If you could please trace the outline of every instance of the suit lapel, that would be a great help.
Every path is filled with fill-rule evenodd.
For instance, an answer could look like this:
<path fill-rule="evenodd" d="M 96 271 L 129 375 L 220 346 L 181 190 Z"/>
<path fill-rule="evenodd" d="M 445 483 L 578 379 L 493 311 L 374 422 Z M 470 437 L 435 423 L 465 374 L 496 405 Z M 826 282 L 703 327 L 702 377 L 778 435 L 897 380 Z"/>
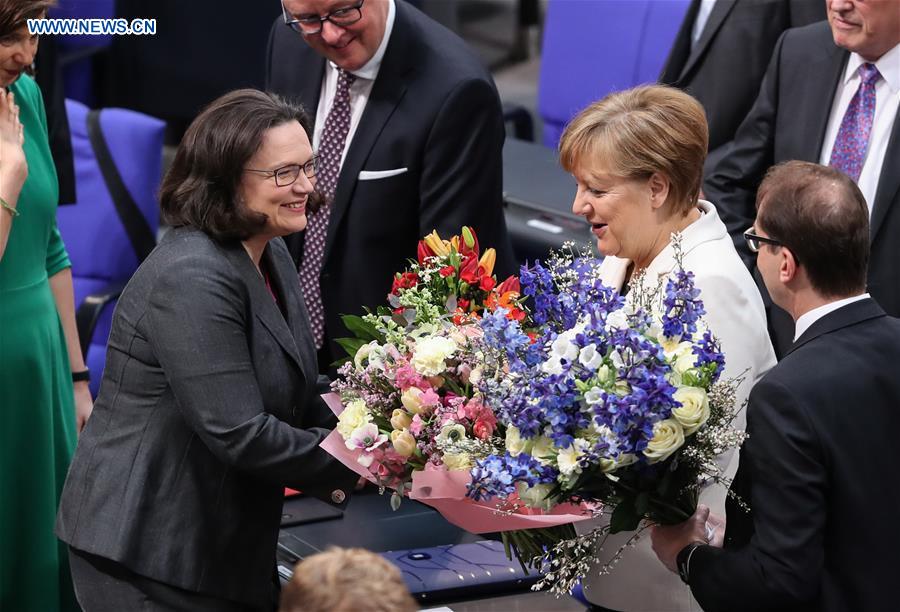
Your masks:
<path fill-rule="evenodd" d="M 705 52 L 714 37 L 722 25 L 725 19 L 734 7 L 736 0 L 718 0 L 715 4 L 704 27 L 700 37 L 690 54 L 679 78 L 683 79 L 694 67 Z M 690 29 L 687 36 L 690 40 Z"/>
<path fill-rule="evenodd" d="M 684 69 L 690 56 L 692 27 L 698 14 L 701 0 L 692 0 L 684 19 L 675 38 L 672 48 L 660 76 L 660 82 L 672 85 L 677 84 L 684 75 Z"/>
<path fill-rule="evenodd" d="M 886 316 L 884 311 L 873 299 L 869 298 L 848 304 L 824 316 L 813 323 L 791 346 L 786 353 L 785 357 L 800 347 L 821 336 L 839 329 L 867 320 L 879 317 Z"/>
<path fill-rule="evenodd" d="M 296 271 L 293 267 L 287 250 L 280 245 L 276 239 L 269 243 L 264 255 L 270 272 L 270 281 L 283 301 L 288 326 L 294 341 L 294 346 L 298 351 L 301 368 L 307 379 L 315 381 L 318 371 L 318 365 L 315 360 L 316 351 L 313 337 L 308 323 L 309 317 L 297 281 Z"/>
<path fill-rule="evenodd" d="M 250 294 L 251 308 L 252 313 L 260 320 L 276 341 L 291 358 L 298 368 L 303 369 L 297 346 L 292 333 L 266 286 L 264 280 L 260 275 L 250 258 L 240 243 L 224 246 L 227 255 L 244 280 Z M 277 288 L 283 296 L 287 292 L 284 278 L 279 278 Z M 267 254 L 271 247 L 266 247 Z"/>
<path fill-rule="evenodd" d="M 809 78 L 804 81 L 808 88 L 809 94 L 806 98 L 809 102 L 808 109 L 812 116 L 811 125 L 813 138 L 804 138 L 801 147 L 803 155 L 799 158 L 818 163 L 820 158 L 828 123 L 831 113 L 838 83 L 843 75 L 849 53 L 833 44 L 829 29 L 827 43 L 829 50 L 823 61 L 826 65 L 822 69 L 823 78 Z M 809 74 L 818 74 L 819 70 L 811 65 L 808 69 Z M 800 130 L 797 135 L 802 135 L 804 131 Z"/>
<path fill-rule="evenodd" d="M 870 240 L 873 241 L 882 225 L 900 187 L 900 172 L 897 171 L 897 167 L 900 162 L 900 108 L 898 108 L 882 167 L 874 200 L 870 231 Z"/>
<path fill-rule="evenodd" d="M 301 103 L 310 116 L 310 120 L 315 124 L 317 110 L 324 74 L 326 60 L 307 46 L 305 52 L 307 56 L 298 65 L 298 85 L 296 89 L 297 101 Z M 301 65 L 303 70 L 308 71 L 306 75 L 301 74 Z"/>
<path fill-rule="evenodd" d="M 338 228 L 349 207 L 357 182 L 357 178 L 382 130 L 402 99 L 407 89 L 407 74 L 413 67 L 414 55 L 409 34 L 411 27 L 404 2 L 396 2 L 396 17 L 391 37 L 366 106 L 341 168 L 329 222 L 324 257 L 327 262 L 334 245 Z"/>

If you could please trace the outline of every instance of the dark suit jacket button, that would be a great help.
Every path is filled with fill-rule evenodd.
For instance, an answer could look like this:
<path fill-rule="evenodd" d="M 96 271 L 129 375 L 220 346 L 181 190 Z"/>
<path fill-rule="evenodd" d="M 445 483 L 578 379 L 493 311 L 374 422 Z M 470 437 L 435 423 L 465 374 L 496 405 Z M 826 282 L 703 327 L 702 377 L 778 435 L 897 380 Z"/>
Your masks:
<path fill-rule="evenodd" d="M 339 504 L 343 503 L 346 499 L 346 495 L 344 491 L 338 489 L 331 492 L 331 499 L 333 503 Z"/>

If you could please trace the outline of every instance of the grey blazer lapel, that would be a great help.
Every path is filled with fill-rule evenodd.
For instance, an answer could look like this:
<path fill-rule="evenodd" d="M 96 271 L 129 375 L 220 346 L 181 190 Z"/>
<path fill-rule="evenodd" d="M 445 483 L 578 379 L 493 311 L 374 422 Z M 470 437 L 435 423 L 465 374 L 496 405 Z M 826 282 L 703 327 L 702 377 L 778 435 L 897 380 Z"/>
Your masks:
<path fill-rule="evenodd" d="M 682 79 L 692 70 L 702 56 L 729 14 L 734 7 L 736 0 L 717 0 L 711 12 L 698 41 L 692 50 L 687 60 L 679 78 Z"/>
<path fill-rule="evenodd" d="M 401 2 L 397 2 L 395 24 L 381 66 L 362 116 L 341 168 L 329 222 L 324 257 L 327 261 L 334 246 L 337 230 L 350 205 L 357 183 L 357 178 L 385 125 L 407 92 L 407 74 L 414 66 L 409 31 L 412 27 L 406 14 L 408 8 Z"/>
<path fill-rule="evenodd" d="M 265 253 L 271 276 L 270 280 L 277 289 L 283 302 L 289 328 L 299 355 L 301 367 L 307 380 L 315 381 L 318 373 L 314 340 L 309 325 L 309 316 L 304 303 L 297 279 L 297 274 L 287 248 L 280 239 L 271 240 Z"/>
<path fill-rule="evenodd" d="M 269 332 L 302 372 L 303 366 L 293 335 L 265 283 L 248 255 L 240 243 L 235 243 L 225 247 L 227 255 L 244 280 L 250 295 L 251 311 Z M 271 245 L 265 251 L 271 250 Z"/>
<path fill-rule="evenodd" d="M 900 164 L 900 108 L 898 108 L 882 166 L 875 197 L 870 227 L 870 241 L 874 241 L 900 188 L 900 172 L 898 168 Z"/>

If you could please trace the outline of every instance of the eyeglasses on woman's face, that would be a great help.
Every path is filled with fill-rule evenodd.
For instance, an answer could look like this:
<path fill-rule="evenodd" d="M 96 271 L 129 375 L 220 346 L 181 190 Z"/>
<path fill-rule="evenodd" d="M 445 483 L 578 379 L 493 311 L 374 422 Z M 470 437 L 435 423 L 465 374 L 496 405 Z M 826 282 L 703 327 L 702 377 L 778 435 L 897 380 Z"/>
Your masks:
<path fill-rule="evenodd" d="M 303 164 L 289 164 L 273 170 L 268 170 L 245 168 L 244 171 L 259 173 L 264 175 L 268 178 L 274 177 L 276 185 L 280 187 L 292 185 L 299 177 L 301 170 L 307 178 L 313 179 L 316 175 L 318 160 L 318 156 L 313 156 L 310 160 Z"/>

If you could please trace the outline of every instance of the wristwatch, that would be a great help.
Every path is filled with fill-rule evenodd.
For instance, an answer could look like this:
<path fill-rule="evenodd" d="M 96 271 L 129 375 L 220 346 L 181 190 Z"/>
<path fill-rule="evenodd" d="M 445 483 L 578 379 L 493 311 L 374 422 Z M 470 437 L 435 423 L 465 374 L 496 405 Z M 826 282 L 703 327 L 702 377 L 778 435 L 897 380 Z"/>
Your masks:
<path fill-rule="evenodd" d="M 703 542 L 694 542 L 684 547 L 678 554 L 676 560 L 676 564 L 680 578 L 685 584 L 689 584 L 690 561 L 693 554 L 700 546 L 707 545 Z"/>
<path fill-rule="evenodd" d="M 78 372 L 72 372 L 72 379 L 73 383 L 78 382 L 90 382 L 90 370 L 86 368 L 82 371 Z"/>

